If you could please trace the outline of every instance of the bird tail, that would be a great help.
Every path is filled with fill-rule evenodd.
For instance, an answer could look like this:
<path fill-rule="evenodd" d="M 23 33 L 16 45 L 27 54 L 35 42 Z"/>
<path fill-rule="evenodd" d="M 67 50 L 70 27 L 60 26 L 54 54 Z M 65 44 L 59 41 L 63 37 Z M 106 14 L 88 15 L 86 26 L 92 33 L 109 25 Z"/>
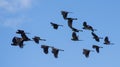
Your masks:
<path fill-rule="evenodd" d="M 104 48 L 100 46 L 99 48 Z"/>
<path fill-rule="evenodd" d="M 25 32 L 25 34 L 29 34 L 31 33 Z"/>
<path fill-rule="evenodd" d="M 39 39 L 42 41 L 46 41 L 46 39 Z"/>
<path fill-rule="evenodd" d="M 57 50 L 62 51 L 63 51 L 65 50 L 59 49 Z"/>
<path fill-rule="evenodd" d="M 53 49 L 54 48 L 60 51 L 64 51 L 64 50 L 56 48 L 52 46 L 48 46 L 51 47 Z"/>
<path fill-rule="evenodd" d="M 116 45 L 114 43 L 110 43 L 110 45 Z"/>
<path fill-rule="evenodd" d="M 63 25 L 58 25 L 61 26 L 63 27 Z"/>

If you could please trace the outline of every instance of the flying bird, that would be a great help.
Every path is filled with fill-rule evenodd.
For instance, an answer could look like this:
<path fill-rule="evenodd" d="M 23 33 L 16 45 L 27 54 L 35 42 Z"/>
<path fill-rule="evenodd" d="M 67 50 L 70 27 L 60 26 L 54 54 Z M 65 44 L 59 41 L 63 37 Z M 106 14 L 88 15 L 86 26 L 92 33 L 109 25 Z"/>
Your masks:
<path fill-rule="evenodd" d="M 23 31 L 25 30 L 21 30 L 19 28 L 16 33 L 19 34 L 30 34 L 26 32 Z"/>
<path fill-rule="evenodd" d="M 22 43 L 24 42 L 22 38 L 18 37 L 13 37 L 12 42 L 12 44 L 10 45 L 15 46 L 20 46 L 18 47 L 23 48 L 24 44 Z"/>
<path fill-rule="evenodd" d="M 76 41 L 82 41 L 84 40 L 79 40 L 79 36 L 75 33 L 77 32 L 73 32 L 72 35 L 72 36 L 71 40 Z"/>
<path fill-rule="evenodd" d="M 35 37 L 31 39 L 33 39 L 35 43 L 39 44 L 40 39 L 42 41 L 46 41 L 46 39 L 41 39 L 41 38 L 37 36 L 33 36 Z"/>
<path fill-rule="evenodd" d="M 30 37 L 29 39 L 28 37 L 24 32 L 23 34 L 21 34 L 22 39 L 23 37 L 23 41 L 31 41 Z"/>
<path fill-rule="evenodd" d="M 68 25 L 71 29 L 72 27 L 73 20 L 77 20 L 77 18 L 66 18 L 68 21 Z"/>
<path fill-rule="evenodd" d="M 24 30 L 17 30 L 16 34 L 17 32 L 17 34 L 21 34 L 21 36 L 24 42 L 25 41 L 31 41 L 31 39 L 27 37 L 29 36 L 25 35 L 30 33 L 25 33 Z"/>
<path fill-rule="evenodd" d="M 41 45 L 41 49 L 42 48 L 44 53 L 47 54 L 48 54 L 48 50 L 50 46 L 45 45 Z"/>
<path fill-rule="evenodd" d="M 108 45 L 112 44 L 110 45 L 114 45 L 114 43 L 111 43 L 107 35 L 104 39 L 104 44 Z"/>
<path fill-rule="evenodd" d="M 71 40 L 75 41 L 79 41 L 79 39 L 76 33 L 74 32 L 73 31 Z"/>
<path fill-rule="evenodd" d="M 59 26 L 63 26 L 64 25 L 55 24 L 57 23 L 50 22 L 50 23 L 53 27 L 54 29 L 58 29 Z"/>
<path fill-rule="evenodd" d="M 99 53 L 99 48 L 103 48 L 103 47 L 95 45 L 93 45 L 92 48 L 96 50 L 97 53 Z"/>
<path fill-rule="evenodd" d="M 94 38 L 97 42 L 101 41 L 99 40 L 104 38 L 101 37 L 99 37 L 93 32 L 91 32 L 91 33 L 93 37 L 93 40 Z"/>
<path fill-rule="evenodd" d="M 72 12 L 65 11 L 61 11 L 61 13 L 64 19 L 66 20 L 69 12 L 70 13 Z"/>
<path fill-rule="evenodd" d="M 84 21 L 83 24 L 83 29 L 87 30 L 91 30 L 93 32 L 97 30 L 95 29 L 93 29 L 93 27 L 89 25 L 88 26 L 86 21 Z"/>
<path fill-rule="evenodd" d="M 12 42 L 11 46 L 12 45 L 17 46 L 19 44 L 18 41 L 19 37 L 13 37 Z"/>
<path fill-rule="evenodd" d="M 90 52 L 95 52 L 93 50 L 85 49 L 83 49 L 83 53 L 87 59 L 89 56 Z"/>
<path fill-rule="evenodd" d="M 25 33 L 24 30 L 17 30 L 16 34 L 17 32 L 17 34 L 21 34 Z"/>
<path fill-rule="evenodd" d="M 88 26 L 86 21 L 84 21 L 83 24 L 83 29 L 86 29 Z"/>
<path fill-rule="evenodd" d="M 64 50 L 52 47 L 52 52 L 55 58 L 58 58 L 58 55 L 59 51 L 64 51 Z"/>
<path fill-rule="evenodd" d="M 110 42 L 108 38 L 108 36 L 106 36 L 104 40 L 104 44 L 109 45 L 110 43 Z"/>

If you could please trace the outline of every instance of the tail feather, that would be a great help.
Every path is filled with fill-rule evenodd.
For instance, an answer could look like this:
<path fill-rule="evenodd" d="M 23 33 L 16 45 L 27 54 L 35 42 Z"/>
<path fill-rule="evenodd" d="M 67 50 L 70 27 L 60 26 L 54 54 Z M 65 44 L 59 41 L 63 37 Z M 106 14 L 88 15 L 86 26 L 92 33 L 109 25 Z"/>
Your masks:
<path fill-rule="evenodd" d="M 46 39 L 39 39 L 42 41 L 46 41 Z"/>

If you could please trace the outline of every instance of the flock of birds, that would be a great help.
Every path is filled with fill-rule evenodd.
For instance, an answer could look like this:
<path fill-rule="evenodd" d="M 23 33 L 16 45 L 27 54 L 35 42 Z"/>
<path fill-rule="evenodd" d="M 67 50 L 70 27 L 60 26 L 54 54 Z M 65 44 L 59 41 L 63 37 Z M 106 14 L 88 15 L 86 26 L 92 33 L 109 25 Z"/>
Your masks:
<path fill-rule="evenodd" d="M 65 11 L 61 11 L 61 14 L 64 20 L 67 20 L 68 26 L 73 32 L 72 31 L 72 36 L 71 40 L 74 41 L 83 41 L 81 40 L 80 40 L 78 35 L 75 33 L 79 32 L 83 32 L 84 29 L 85 30 L 90 30 L 91 31 L 91 35 L 92 35 L 94 40 L 98 42 L 100 42 L 100 39 L 104 39 L 104 43 L 102 44 L 109 45 L 113 45 L 113 43 L 111 43 L 107 35 L 105 38 L 99 37 L 99 36 L 95 34 L 96 29 L 94 29 L 90 24 L 89 26 L 85 20 L 83 23 L 83 29 L 82 27 L 83 30 L 81 30 L 77 29 L 74 27 L 73 26 L 73 20 L 77 20 L 77 18 L 74 18 L 68 17 L 68 14 L 72 12 Z M 30 34 L 28 33 L 27 33 L 23 30 L 18 30 L 17 29 L 16 34 L 20 34 L 22 36 L 20 37 L 13 36 L 15 37 L 13 37 L 11 45 L 14 46 L 20 46 L 18 47 L 23 48 L 25 40 L 26 41 L 33 41 L 37 44 L 39 44 L 39 41 L 46 41 L 46 39 L 42 39 L 38 36 L 34 36 L 34 37 L 30 39 L 26 34 Z M 51 51 L 55 58 L 58 58 L 58 55 L 59 51 L 64 51 L 64 50 L 51 46 L 45 45 L 41 45 L 41 49 L 42 48 L 44 53 L 47 54 L 48 54 L 48 49 L 50 48 L 53 50 Z M 94 50 L 87 49 L 83 48 L 83 56 L 84 54 L 86 58 L 88 58 L 90 53 L 90 52 L 94 52 Z M 60 25 L 56 23 L 50 22 L 50 23 L 53 28 L 53 29 L 57 30 L 60 26 L 62 27 L 63 25 Z M 102 48 L 103 48 L 103 47 L 96 45 L 92 45 L 92 48 L 95 49 L 96 52 L 99 53 L 99 49 Z"/>
<path fill-rule="evenodd" d="M 20 34 L 22 36 L 20 37 L 13 36 L 15 37 L 13 37 L 11 45 L 14 46 L 20 46 L 18 47 L 23 48 L 25 40 L 26 41 L 33 41 L 37 44 L 39 44 L 39 41 L 46 41 L 46 39 L 42 39 L 38 36 L 34 36 L 32 39 L 28 38 L 27 34 L 26 36 L 27 33 L 23 31 L 25 30 L 17 30 L 16 34 Z M 56 59 L 57 57 L 58 59 L 58 52 L 60 51 L 64 51 L 64 50 L 56 48 L 52 46 L 45 45 L 41 45 L 41 49 L 42 48 L 44 53 L 47 54 L 48 54 L 48 49 L 51 48 L 52 48 L 52 51 L 51 51 Z"/>

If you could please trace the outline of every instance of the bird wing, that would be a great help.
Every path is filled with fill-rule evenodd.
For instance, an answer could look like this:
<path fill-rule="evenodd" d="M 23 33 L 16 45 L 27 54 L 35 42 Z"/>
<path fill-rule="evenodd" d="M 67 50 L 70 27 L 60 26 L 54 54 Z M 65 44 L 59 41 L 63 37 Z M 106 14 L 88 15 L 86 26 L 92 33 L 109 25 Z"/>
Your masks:
<path fill-rule="evenodd" d="M 43 52 L 46 54 L 48 54 L 48 50 L 49 46 L 43 45 L 41 45 L 41 48 L 43 48 Z"/>
<path fill-rule="evenodd" d="M 86 27 L 87 27 L 87 22 L 83 22 L 83 26 Z"/>
<path fill-rule="evenodd" d="M 105 41 L 109 41 L 108 37 L 106 36 L 104 40 Z"/>
<path fill-rule="evenodd" d="M 70 18 L 68 18 L 68 25 L 71 29 L 72 28 L 72 24 L 73 20 Z"/>
<path fill-rule="evenodd" d="M 59 50 L 55 48 L 52 48 L 52 53 L 53 53 L 55 58 L 59 58 L 58 57 Z"/>
<path fill-rule="evenodd" d="M 72 35 L 73 39 L 76 38 L 77 38 L 77 36 L 75 32 L 73 32 Z"/>

